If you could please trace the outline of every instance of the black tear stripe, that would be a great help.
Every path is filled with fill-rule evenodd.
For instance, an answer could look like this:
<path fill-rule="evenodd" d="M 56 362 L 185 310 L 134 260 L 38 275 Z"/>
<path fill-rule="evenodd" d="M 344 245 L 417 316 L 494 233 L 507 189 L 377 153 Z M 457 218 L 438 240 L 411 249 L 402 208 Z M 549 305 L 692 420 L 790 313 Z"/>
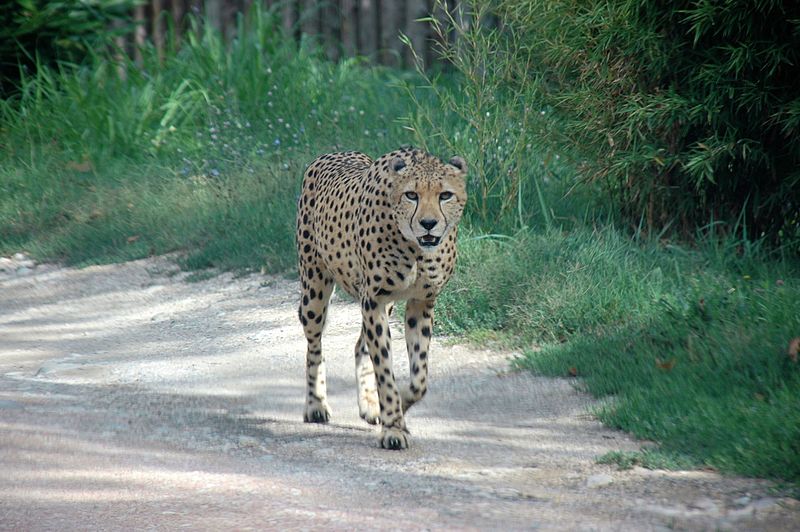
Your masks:
<path fill-rule="evenodd" d="M 410 228 L 413 235 L 413 221 L 416 215 L 419 205 L 419 201 L 417 201 L 415 207 L 414 212 L 413 212 L 409 222 L 410 222 Z"/>

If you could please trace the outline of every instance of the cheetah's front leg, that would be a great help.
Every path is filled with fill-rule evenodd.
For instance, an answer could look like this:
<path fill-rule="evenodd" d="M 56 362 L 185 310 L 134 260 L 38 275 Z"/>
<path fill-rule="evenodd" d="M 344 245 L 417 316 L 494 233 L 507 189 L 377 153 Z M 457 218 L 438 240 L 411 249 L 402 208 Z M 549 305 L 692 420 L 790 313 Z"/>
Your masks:
<path fill-rule="evenodd" d="M 432 333 L 434 301 L 408 300 L 406 308 L 405 334 L 409 359 L 410 377 L 409 386 L 402 389 L 402 409 L 404 413 L 424 396 L 427 390 L 428 362 L 428 353 Z"/>
<path fill-rule="evenodd" d="M 395 450 L 404 449 L 409 446 L 410 437 L 403 415 L 401 399 L 395 380 L 392 365 L 391 341 L 388 323 L 388 318 L 385 305 L 367 297 L 362 301 L 362 313 L 367 349 L 373 364 L 377 380 L 380 409 L 380 418 L 382 425 L 380 440 L 381 447 Z"/>

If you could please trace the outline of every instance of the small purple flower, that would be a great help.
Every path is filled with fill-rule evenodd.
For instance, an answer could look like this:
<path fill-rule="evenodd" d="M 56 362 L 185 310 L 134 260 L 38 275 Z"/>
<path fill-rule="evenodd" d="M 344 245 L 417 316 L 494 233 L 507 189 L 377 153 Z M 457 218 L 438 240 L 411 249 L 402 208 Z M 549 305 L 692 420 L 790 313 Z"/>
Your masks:
<path fill-rule="evenodd" d="M 280 146 L 281 142 L 280 139 L 276 138 L 273 143 L 273 145 L 277 147 Z"/>

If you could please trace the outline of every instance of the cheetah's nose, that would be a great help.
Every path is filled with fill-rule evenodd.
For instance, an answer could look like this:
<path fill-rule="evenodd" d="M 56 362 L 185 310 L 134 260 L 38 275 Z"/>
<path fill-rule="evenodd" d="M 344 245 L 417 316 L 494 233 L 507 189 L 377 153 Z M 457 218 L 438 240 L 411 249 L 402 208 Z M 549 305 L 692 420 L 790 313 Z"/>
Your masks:
<path fill-rule="evenodd" d="M 429 231 L 433 229 L 437 224 L 437 220 L 433 219 L 424 219 L 420 221 L 420 225 L 424 228 Z"/>

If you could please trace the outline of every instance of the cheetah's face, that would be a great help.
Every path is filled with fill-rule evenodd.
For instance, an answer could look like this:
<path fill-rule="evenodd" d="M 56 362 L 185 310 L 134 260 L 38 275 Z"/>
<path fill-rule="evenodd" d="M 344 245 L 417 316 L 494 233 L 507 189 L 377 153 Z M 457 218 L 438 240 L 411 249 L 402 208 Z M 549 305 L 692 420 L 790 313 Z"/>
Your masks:
<path fill-rule="evenodd" d="M 401 233 L 407 240 L 417 243 L 423 252 L 433 252 L 460 220 L 466 200 L 466 189 L 465 185 L 466 163 L 459 157 L 454 157 L 447 165 L 432 156 L 420 161 L 413 160 L 408 163 L 398 157 L 390 165 L 395 174 L 394 186 L 392 188 L 392 203 L 394 210 L 394 217 Z"/>

